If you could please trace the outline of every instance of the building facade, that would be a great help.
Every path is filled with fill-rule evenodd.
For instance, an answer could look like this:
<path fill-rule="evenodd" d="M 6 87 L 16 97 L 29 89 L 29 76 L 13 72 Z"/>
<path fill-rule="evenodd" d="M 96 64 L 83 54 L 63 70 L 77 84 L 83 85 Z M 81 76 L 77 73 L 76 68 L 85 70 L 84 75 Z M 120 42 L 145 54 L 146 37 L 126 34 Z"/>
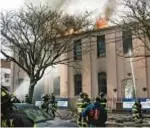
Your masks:
<path fill-rule="evenodd" d="M 128 31 L 123 31 L 116 27 L 110 27 L 90 32 L 89 36 L 83 36 L 89 33 L 77 34 L 71 37 L 74 45 L 74 50 L 66 55 L 74 57 L 74 61 L 71 66 L 63 65 L 58 65 L 56 71 L 55 75 L 53 77 L 53 72 L 49 72 L 49 75 L 44 76 L 43 81 L 44 89 L 46 93 L 54 92 L 61 97 L 65 97 L 71 99 L 75 99 L 80 92 L 84 92 L 88 93 L 90 97 L 95 97 L 101 92 L 105 93 L 107 97 L 108 101 L 108 107 L 112 109 L 116 109 L 121 102 L 122 104 L 122 98 L 129 98 L 138 97 L 145 98 L 150 97 L 150 58 L 143 57 L 146 53 L 150 54 L 150 51 L 146 51 L 145 47 L 143 47 L 143 43 L 138 39 L 132 35 L 132 32 Z M 85 53 L 84 49 L 91 49 Z M 16 65 L 13 65 L 13 70 Z M 15 69 L 14 72 L 18 72 Z M 19 77 L 14 79 L 20 78 Z"/>
<path fill-rule="evenodd" d="M 77 51 L 71 53 L 75 56 L 80 56 L 75 59 L 74 66 L 78 65 L 79 69 L 75 69 L 71 67 L 64 66 L 60 74 L 61 76 L 60 88 L 61 92 L 61 96 L 73 98 L 78 95 L 82 91 L 88 93 L 90 97 L 96 97 L 100 92 L 104 92 L 106 95 L 108 100 L 108 104 L 107 104 L 109 108 L 114 109 L 118 108 L 123 98 L 132 98 L 137 97 L 142 98 L 146 98 L 150 97 L 150 58 L 143 57 L 146 53 L 150 54 L 150 51 L 146 51 L 145 47 L 143 47 L 143 43 L 138 39 L 129 31 L 123 31 L 116 27 L 108 27 L 110 28 L 101 29 L 98 31 L 93 32 L 91 36 L 86 38 L 82 38 L 82 35 L 78 35 L 73 38 L 75 47 L 74 51 Z M 85 54 L 82 48 L 86 43 L 91 43 L 91 51 Z M 75 53 L 78 52 L 78 54 Z"/>

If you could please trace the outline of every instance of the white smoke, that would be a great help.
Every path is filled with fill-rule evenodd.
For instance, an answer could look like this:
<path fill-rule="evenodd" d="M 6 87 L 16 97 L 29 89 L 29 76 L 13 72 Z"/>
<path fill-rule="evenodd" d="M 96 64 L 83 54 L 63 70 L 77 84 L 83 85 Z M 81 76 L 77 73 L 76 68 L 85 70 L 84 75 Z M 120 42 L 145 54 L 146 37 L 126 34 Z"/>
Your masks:
<path fill-rule="evenodd" d="M 87 11 L 94 11 L 95 16 L 96 15 L 99 15 L 102 11 L 104 9 L 105 3 L 108 1 L 106 0 L 29 0 L 35 5 L 37 5 L 41 3 L 42 5 L 46 4 L 49 5 L 50 8 L 54 9 L 61 10 L 65 13 L 73 14 L 76 13 L 81 13 Z"/>
<path fill-rule="evenodd" d="M 65 4 L 67 0 L 40 0 L 40 3 L 44 5 L 45 4 L 49 5 L 52 9 L 61 9 L 64 4 Z"/>

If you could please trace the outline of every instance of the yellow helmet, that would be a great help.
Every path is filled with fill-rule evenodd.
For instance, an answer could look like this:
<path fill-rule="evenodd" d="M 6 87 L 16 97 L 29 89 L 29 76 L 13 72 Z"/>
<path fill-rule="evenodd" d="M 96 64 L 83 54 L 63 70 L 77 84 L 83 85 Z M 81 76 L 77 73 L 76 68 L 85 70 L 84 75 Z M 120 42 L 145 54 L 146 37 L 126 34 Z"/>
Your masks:
<path fill-rule="evenodd" d="M 86 93 L 83 94 L 85 95 L 83 96 L 88 97 L 88 94 Z"/>
<path fill-rule="evenodd" d="M 82 97 L 84 96 L 84 93 L 82 92 L 80 92 L 79 96 Z"/>

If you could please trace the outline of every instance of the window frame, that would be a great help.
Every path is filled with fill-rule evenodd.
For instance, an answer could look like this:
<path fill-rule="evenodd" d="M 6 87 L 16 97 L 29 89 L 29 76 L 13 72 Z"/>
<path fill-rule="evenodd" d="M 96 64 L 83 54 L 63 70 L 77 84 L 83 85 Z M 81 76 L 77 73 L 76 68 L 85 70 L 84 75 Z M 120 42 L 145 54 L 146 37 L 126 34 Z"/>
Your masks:
<path fill-rule="evenodd" d="M 101 58 L 101 57 L 106 57 L 106 44 L 105 44 L 105 35 L 99 35 L 99 36 L 97 36 L 97 56 L 98 58 Z M 103 40 L 103 43 L 102 43 Z M 101 45 L 101 46 L 98 46 Z M 100 53 L 103 52 L 103 53 Z M 102 45 L 102 44 L 104 44 Z M 100 47 L 102 47 L 100 48 Z M 103 50 L 103 51 L 102 50 Z"/>

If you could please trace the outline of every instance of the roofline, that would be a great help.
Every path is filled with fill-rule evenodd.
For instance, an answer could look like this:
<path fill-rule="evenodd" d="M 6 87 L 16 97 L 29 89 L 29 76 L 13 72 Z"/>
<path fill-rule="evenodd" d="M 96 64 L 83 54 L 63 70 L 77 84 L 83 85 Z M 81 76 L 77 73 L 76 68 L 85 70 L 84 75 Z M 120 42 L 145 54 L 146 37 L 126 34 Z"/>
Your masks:
<path fill-rule="evenodd" d="M 99 29 L 89 30 L 90 31 L 85 31 L 78 33 L 73 33 L 73 34 L 60 37 L 59 36 L 60 40 L 62 38 L 66 38 L 70 36 L 71 37 L 79 36 L 82 35 L 87 34 L 92 32 L 93 33 L 103 31 L 110 30 L 115 28 L 119 28 L 120 27 L 116 25 L 114 26 L 110 26 Z"/>

